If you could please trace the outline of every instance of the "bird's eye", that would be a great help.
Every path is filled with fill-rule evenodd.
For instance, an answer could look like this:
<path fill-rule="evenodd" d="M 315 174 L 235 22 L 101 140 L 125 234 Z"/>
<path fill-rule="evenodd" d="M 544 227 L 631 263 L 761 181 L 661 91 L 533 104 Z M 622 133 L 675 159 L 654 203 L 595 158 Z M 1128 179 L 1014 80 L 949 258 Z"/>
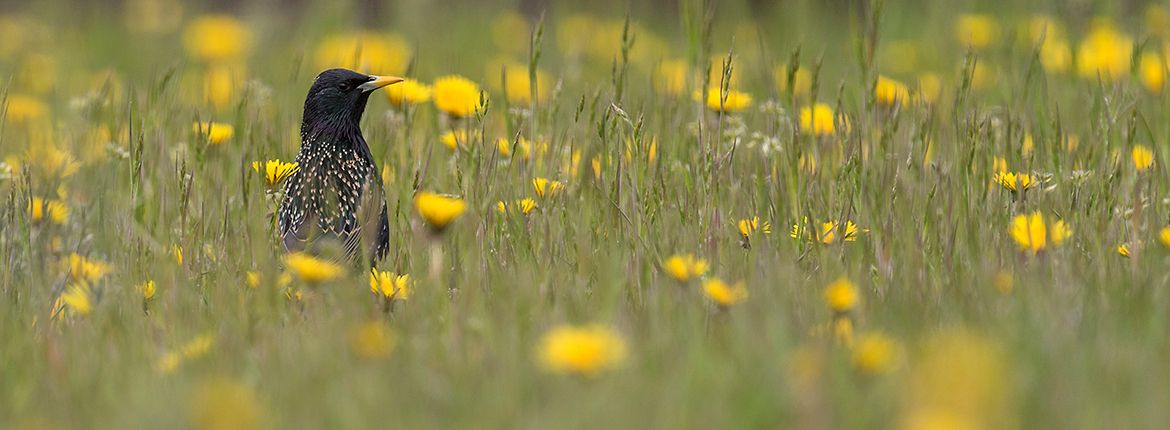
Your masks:
<path fill-rule="evenodd" d="M 338 87 L 342 92 L 346 92 L 350 91 L 352 87 L 350 83 L 348 82 L 343 82 L 338 85 Z"/>

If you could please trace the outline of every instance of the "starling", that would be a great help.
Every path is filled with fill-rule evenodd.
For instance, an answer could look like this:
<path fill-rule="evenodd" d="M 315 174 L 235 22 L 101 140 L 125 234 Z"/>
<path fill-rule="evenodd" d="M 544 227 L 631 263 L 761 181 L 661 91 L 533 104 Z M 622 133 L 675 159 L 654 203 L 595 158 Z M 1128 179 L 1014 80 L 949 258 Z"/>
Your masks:
<path fill-rule="evenodd" d="M 331 69 L 318 74 L 306 97 L 300 134 L 301 148 L 296 158 L 299 168 L 286 182 L 284 200 L 279 213 L 279 232 L 287 251 L 321 252 L 328 243 L 339 245 L 349 259 L 361 256 L 372 264 L 383 258 L 389 247 L 389 230 L 386 203 L 378 167 L 360 130 L 359 124 L 371 92 L 382 87 L 402 81 L 403 78 L 367 75 L 344 69 Z"/>

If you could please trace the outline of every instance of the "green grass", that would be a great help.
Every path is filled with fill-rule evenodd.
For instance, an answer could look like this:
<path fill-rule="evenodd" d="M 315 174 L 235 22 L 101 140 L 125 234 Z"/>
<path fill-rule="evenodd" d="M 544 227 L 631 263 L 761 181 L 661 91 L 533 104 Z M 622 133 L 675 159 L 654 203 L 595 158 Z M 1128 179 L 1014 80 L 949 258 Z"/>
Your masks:
<path fill-rule="evenodd" d="M 38 22 L 50 29 L 0 57 L 5 96 L 31 94 L 51 109 L 33 125 L 7 121 L 0 132 L 0 156 L 25 161 L 30 148 L 51 143 L 79 161 L 79 170 L 66 178 L 31 168 L 0 180 L 0 428 L 185 428 L 207 414 L 238 415 L 242 404 L 270 428 L 587 428 L 900 428 L 931 399 L 975 396 L 964 403 L 988 428 L 1159 428 L 1170 420 L 1167 267 L 1170 254 L 1156 237 L 1167 222 L 1168 98 L 1143 87 L 1136 69 L 1115 82 L 1046 71 L 1019 28 L 1035 12 L 1060 20 L 1074 51 L 1093 15 L 1110 15 L 1142 51 L 1161 52 L 1165 43 L 1143 25 L 1143 9 L 1108 4 L 1046 8 L 974 2 L 886 2 L 863 9 L 803 2 L 753 14 L 745 4 L 692 1 L 670 8 L 612 5 L 592 11 L 594 18 L 628 30 L 607 58 L 568 55 L 557 38 L 571 5 L 557 5 L 511 58 L 556 80 L 552 99 L 529 111 L 508 106 L 487 63 L 502 52 L 490 38 L 496 6 L 403 5 L 380 31 L 400 33 L 415 49 L 408 76 L 424 81 L 459 73 L 488 88 L 489 106 L 481 117 L 452 122 L 427 103 L 402 114 L 375 93 L 362 127 L 379 164 L 389 166 L 390 255 L 378 268 L 413 275 L 413 295 L 386 312 L 357 265 L 342 279 L 314 287 L 292 282 L 304 299 L 291 301 L 275 281 L 284 268 L 271 220 L 277 202 L 251 167 L 252 160 L 295 158 L 303 96 L 318 68 L 313 59 L 316 44 L 353 21 L 350 7 L 284 11 L 248 10 L 240 15 L 254 35 L 245 84 L 218 113 L 199 97 L 204 64 L 183 55 L 181 29 L 149 38 L 126 31 L 120 13 L 70 14 L 67 1 L 36 5 L 16 20 Z M 596 323 L 614 328 L 629 345 L 624 365 L 591 378 L 549 373 L 535 359 L 540 337 L 553 326 Z M 857 339 L 878 331 L 896 343 L 894 364 L 875 375 L 854 368 L 854 349 L 833 339 L 823 287 L 843 276 L 858 284 L 862 302 L 851 315 Z M 675 253 L 693 253 L 711 262 L 710 276 L 745 281 L 750 297 L 728 310 L 712 304 L 696 281 L 681 286 L 659 267 Z M 72 252 L 109 263 L 113 271 L 93 287 L 93 311 L 49 317 L 53 302 L 70 282 L 59 261 Z M 753 94 L 751 108 L 728 116 L 706 110 L 688 96 L 703 85 L 707 59 L 732 55 L 733 88 Z M 1020 251 L 1008 231 L 1013 216 L 1035 211 L 1070 224 L 1074 234 L 1063 245 L 1034 255 Z M 871 94 L 879 73 L 915 86 L 921 73 L 937 73 L 945 85 L 937 103 L 880 106 Z M 462 195 L 470 210 L 440 237 L 430 235 L 411 203 L 416 189 Z M 1000 43 L 971 53 L 953 38 L 955 12 L 999 11 Z M 849 219 L 865 230 L 855 241 L 826 245 L 789 238 L 790 227 L 806 218 L 813 222 Z M 367 361 L 350 350 L 355 326 L 382 320 L 398 340 L 390 356 Z M 848 116 L 849 130 L 818 138 L 799 132 L 799 110 L 816 100 Z M 497 214 L 496 202 L 531 197 L 533 177 L 561 179 L 568 188 L 529 216 Z M 1010 169 L 1051 176 L 1019 200 L 991 183 L 995 157 L 1004 157 Z M 681 97 L 656 92 L 652 69 L 667 58 L 688 60 L 695 71 Z M 772 68 L 795 61 L 816 74 L 811 95 L 780 91 Z M 496 155 L 495 138 L 518 135 L 550 144 L 548 153 L 528 161 Z M 31 53 L 45 54 L 57 67 L 51 90 L 36 95 L 20 71 Z M 30 197 L 56 198 L 59 189 L 71 215 L 62 226 L 30 220 Z M 211 350 L 164 373 L 157 366 L 165 354 L 204 334 L 214 339 Z M 439 143 L 439 135 L 453 126 L 484 130 L 485 139 L 456 154 Z M 234 138 L 211 147 L 191 130 L 197 119 L 234 124 Z M 892 73 L 904 59 L 885 55 L 890 41 L 908 41 L 919 48 L 912 72 Z M 736 222 L 756 215 L 773 230 L 742 248 Z M 1154 149 L 1152 169 L 1138 174 L 1129 157 L 1137 143 Z M 977 63 L 998 71 L 993 85 L 975 89 L 966 77 Z M 93 77 L 112 69 L 117 83 L 85 104 L 78 99 L 105 82 Z M 158 294 L 145 308 L 137 284 L 154 279 Z M 1011 276 L 1015 288 L 1005 294 L 994 287 L 997 273 Z M 561 169 L 574 150 L 582 155 L 575 175 Z M 101 125 L 113 131 L 109 145 L 89 137 Z M 432 246 L 442 247 L 442 270 L 431 273 Z M 800 168 L 801 155 L 817 157 L 815 172 Z M 228 406 L 199 400 L 208 388 Z M 248 271 L 261 273 L 260 287 L 247 287 Z M 940 360 L 955 366 L 942 374 L 928 370 Z M 665 50 L 645 53 L 638 46 L 659 41 Z M 1026 133 L 1036 146 L 1029 155 L 1020 147 Z M 1075 152 L 1061 148 L 1070 135 L 1080 142 Z M 215 391 L 223 377 L 238 391 Z M 1117 255 L 1121 243 L 1130 243 L 1131 258 Z M 171 253 L 175 244 L 183 248 L 182 266 Z M 650 142 L 657 140 L 656 159 L 648 163 Z M 600 178 L 590 168 L 594 157 L 602 162 Z M 189 5 L 184 24 L 198 15 Z"/>

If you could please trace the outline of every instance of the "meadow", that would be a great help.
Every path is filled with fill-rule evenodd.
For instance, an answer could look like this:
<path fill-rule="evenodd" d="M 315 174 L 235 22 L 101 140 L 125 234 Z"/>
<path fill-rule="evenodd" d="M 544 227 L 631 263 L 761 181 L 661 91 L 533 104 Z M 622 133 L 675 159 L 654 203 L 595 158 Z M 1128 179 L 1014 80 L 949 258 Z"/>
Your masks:
<path fill-rule="evenodd" d="M 553 2 L 534 11 L 509 2 L 391 2 L 371 14 L 361 2 L 246 2 L 223 9 L 175 0 L 130 0 L 110 5 L 50 0 L 0 8 L 0 428 L 898 428 L 902 429 L 1163 428 L 1170 422 L 1170 198 L 1168 188 L 1170 6 L 1164 2 L 814 1 Z M 381 172 L 390 214 L 391 250 L 375 268 L 284 251 L 275 231 L 275 214 L 300 144 L 299 127 L 306 92 L 317 73 L 333 66 L 408 78 L 373 94 L 361 125 Z"/>

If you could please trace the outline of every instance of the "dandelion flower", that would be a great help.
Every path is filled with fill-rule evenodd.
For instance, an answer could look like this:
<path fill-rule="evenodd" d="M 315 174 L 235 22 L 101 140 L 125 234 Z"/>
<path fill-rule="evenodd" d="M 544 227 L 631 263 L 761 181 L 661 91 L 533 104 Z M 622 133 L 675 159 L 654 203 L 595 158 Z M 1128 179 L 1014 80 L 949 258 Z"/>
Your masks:
<path fill-rule="evenodd" d="M 1161 56 L 1153 52 L 1147 52 L 1142 55 L 1139 66 L 1139 75 L 1142 85 L 1149 91 L 1153 93 L 1160 93 L 1164 87 L 1167 73 L 1168 66 Z"/>
<path fill-rule="evenodd" d="M 435 106 L 440 110 L 453 117 L 462 118 L 471 116 L 484 107 L 481 102 L 481 91 L 478 85 L 464 77 L 456 75 L 448 75 L 435 80 L 432 89 L 432 95 Z"/>
<path fill-rule="evenodd" d="M 504 94 L 509 103 L 524 107 L 529 107 L 533 105 L 531 79 L 527 65 L 514 62 L 509 62 L 494 70 L 490 70 L 489 76 L 499 77 L 501 68 L 504 75 Z M 545 101 L 549 98 L 551 91 L 550 85 L 551 79 L 544 71 L 537 70 L 535 74 L 536 82 L 536 102 L 540 103 Z"/>
<path fill-rule="evenodd" d="M 96 283 L 113 271 L 112 267 L 108 264 L 104 262 L 92 259 L 73 253 L 68 256 L 67 261 L 69 274 L 72 279 L 92 284 Z"/>
<path fill-rule="evenodd" d="M 73 312 L 84 317 L 92 311 L 93 302 L 92 291 L 88 284 L 84 282 L 77 282 L 69 285 L 59 299 L 63 305 Z"/>
<path fill-rule="evenodd" d="M 298 170 L 299 166 L 298 162 L 282 162 L 279 158 L 266 161 L 253 161 L 252 166 L 255 171 L 264 175 L 265 182 L 269 188 L 274 188 Z"/>
<path fill-rule="evenodd" d="M 978 50 L 986 48 L 997 42 L 999 35 L 999 25 L 992 16 L 980 14 L 964 14 L 959 16 L 955 24 L 955 35 L 957 40 L 965 47 L 969 47 Z"/>
<path fill-rule="evenodd" d="M 1129 244 L 1122 244 L 1118 246 L 1117 246 L 1116 250 L 1119 255 L 1123 257 L 1128 258 L 1131 256 Z"/>
<path fill-rule="evenodd" d="M 64 225 L 68 220 L 70 212 L 64 201 L 58 200 L 47 200 L 41 197 L 33 197 L 29 203 L 29 210 L 30 220 L 34 223 L 39 223 L 47 221 L 57 225 Z"/>
<path fill-rule="evenodd" d="M 262 279 L 261 273 L 257 271 L 248 271 L 245 275 L 245 283 L 251 288 L 256 288 L 260 286 Z"/>
<path fill-rule="evenodd" d="M 410 46 L 402 37 L 365 31 L 360 31 L 332 36 L 324 40 L 317 48 L 315 55 L 317 65 L 320 70 L 339 67 L 347 68 L 374 75 L 399 75 L 406 69 L 412 55 Z"/>
<path fill-rule="evenodd" d="M 530 198 L 525 198 L 520 200 L 516 200 L 514 204 L 509 204 L 503 201 L 497 202 L 497 210 L 502 214 L 507 214 L 511 210 L 519 210 L 524 215 L 528 215 L 538 207 L 536 201 Z"/>
<path fill-rule="evenodd" d="M 1154 164 L 1154 153 L 1149 147 L 1142 145 L 1135 145 L 1132 150 L 1132 158 L 1135 168 L 1139 172 L 1143 172 L 1149 169 Z"/>
<path fill-rule="evenodd" d="M 697 258 L 692 254 L 676 254 L 663 261 L 662 267 L 667 274 L 673 278 L 681 282 L 686 282 L 706 274 L 709 268 L 709 264 L 706 259 Z"/>
<path fill-rule="evenodd" d="M 662 62 L 655 68 L 654 75 L 654 80 L 655 88 L 660 92 L 672 96 L 678 96 L 683 94 L 686 87 L 687 66 L 685 61 L 681 60 L 668 60 Z"/>
<path fill-rule="evenodd" d="M 7 105 L 4 112 L 6 121 L 10 123 L 27 123 L 43 119 L 48 114 L 48 108 L 46 104 L 40 100 L 31 96 L 16 94 L 11 94 L 6 98 Z"/>
<path fill-rule="evenodd" d="M 155 281 L 151 280 L 148 280 L 142 284 L 138 288 L 143 298 L 143 300 L 148 301 L 152 300 L 155 296 L 157 290 Z"/>
<path fill-rule="evenodd" d="M 400 275 L 393 272 L 388 272 L 372 271 L 370 275 L 370 286 L 371 292 L 378 294 L 388 299 L 408 300 L 411 293 L 410 280 L 410 276 L 407 274 Z"/>
<path fill-rule="evenodd" d="M 434 231 L 439 232 L 443 231 L 450 223 L 462 215 L 466 209 L 466 203 L 460 198 L 447 196 L 424 191 L 420 191 L 415 197 L 414 201 L 416 210 L 423 219 Z"/>
<path fill-rule="evenodd" d="M 206 15 L 198 18 L 188 25 L 183 34 L 183 41 L 185 49 L 190 56 L 198 60 L 210 62 L 240 61 L 249 51 L 251 40 L 251 32 L 246 25 L 234 17 L 227 15 Z"/>
<path fill-rule="evenodd" d="M 453 151 L 457 150 L 459 148 L 465 148 L 469 145 L 470 139 L 479 139 L 479 133 L 475 132 L 469 133 L 464 130 L 451 130 L 440 136 L 440 142 L 449 149 Z"/>
<path fill-rule="evenodd" d="M 1116 30 L 1113 25 L 1105 21 L 1100 21 L 1093 24 L 1092 29 L 1080 43 L 1077 53 L 1077 69 L 1080 76 L 1089 79 L 1095 79 L 1099 76 L 1107 80 L 1114 80 L 1122 78 L 1130 72 L 1133 44 L 1132 38 Z"/>
<path fill-rule="evenodd" d="M 213 145 L 219 145 L 231 139 L 234 135 L 234 127 L 229 124 L 214 122 L 198 122 L 193 125 L 193 131 Z"/>
<path fill-rule="evenodd" d="M 537 348 L 537 354 L 540 365 L 550 372 L 572 374 L 593 378 L 603 372 L 618 367 L 626 358 L 626 343 L 620 335 L 612 329 L 601 325 L 579 326 L 566 326 L 554 327 L 543 336 Z"/>
<path fill-rule="evenodd" d="M 693 94 L 694 100 L 702 100 L 707 108 L 715 112 L 728 113 L 740 112 L 751 106 L 752 98 L 750 94 L 730 89 L 727 90 L 725 100 L 724 94 L 720 88 L 716 87 L 712 87 L 707 89 L 705 98 L 697 91 Z"/>
<path fill-rule="evenodd" d="M 333 262 L 323 260 L 301 252 L 288 254 L 285 258 L 285 263 L 294 275 L 305 282 L 314 285 L 341 277 L 345 274 L 345 268 Z"/>
<path fill-rule="evenodd" d="M 498 153 L 505 158 L 512 157 L 513 147 L 515 145 L 521 154 L 523 160 L 527 161 L 531 158 L 532 152 L 532 144 L 528 139 L 521 137 L 514 145 L 512 140 L 504 138 L 497 139 L 496 144 Z"/>
<path fill-rule="evenodd" d="M 804 133 L 819 136 L 831 135 L 835 132 L 837 120 L 840 119 L 844 128 L 848 131 L 848 123 L 844 116 L 836 115 L 831 107 L 824 103 L 817 103 L 812 107 L 802 107 L 799 113 L 799 120 L 800 128 Z"/>
<path fill-rule="evenodd" d="M 739 220 L 738 225 L 738 229 L 741 235 L 746 238 L 758 232 L 765 234 L 771 234 L 771 226 L 769 222 L 765 221 L 761 224 L 758 216 L 755 216 L 749 219 L 747 218 Z"/>
<path fill-rule="evenodd" d="M 893 339 L 879 332 L 862 334 L 853 347 L 852 361 L 855 368 L 862 373 L 872 375 L 887 373 L 897 365 L 898 345 Z"/>
<path fill-rule="evenodd" d="M 1052 223 L 1051 232 L 1041 213 L 1037 211 L 1030 214 L 1018 215 L 1013 218 L 1009 231 L 1012 237 L 1023 251 L 1036 252 L 1043 250 L 1048 247 L 1051 240 L 1051 246 L 1060 246 L 1071 234 L 1071 230 L 1063 220 Z"/>
<path fill-rule="evenodd" d="M 350 348 L 354 355 L 362 359 L 371 360 L 382 359 L 388 357 L 395 347 L 397 340 L 393 332 L 385 323 L 378 321 L 368 321 L 352 329 L 349 339 Z"/>
<path fill-rule="evenodd" d="M 793 76 L 792 88 L 791 94 L 798 96 L 811 93 L 812 75 L 807 69 L 798 67 Z M 789 88 L 789 78 L 790 68 L 785 64 L 781 64 L 774 69 L 773 74 L 774 79 L 779 90 L 783 93 L 790 93 Z"/>
<path fill-rule="evenodd" d="M 844 313 L 849 312 L 856 308 L 860 300 L 860 293 L 857 286 L 846 277 L 841 277 L 828 285 L 824 291 L 824 300 L 831 310 L 837 313 Z"/>
<path fill-rule="evenodd" d="M 885 76 L 878 76 L 874 91 L 874 97 L 879 104 L 886 106 L 893 106 L 905 102 L 910 99 L 909 89 L 904 83 Z"/>
<path fill-rule="evenodd" d="M 209 66 L 203 77 L 203 86 L 204 98 L 216 111 L 221 112 L 230 107 L 240 82 L 245 82 L 245 77 L 241 66 L 232 66 L 220 64 Z"/>
<path fill-rule="evenodd" d="M 1170 248 L 1170 227 L 1164 227 L 1159 230 L 1158 237 L 1159 242 L 1166 248 Z"/>
<path fill-rule="evenodd" d="M 711 278 L 702 283 L 703 289 L 707 297 L 720 306 L 725 307 L 729 307 L 744 301 L 748 296 L 748 292 L 742 281 L 734 284 L 730 285 L 718 278 Z"/>
<path fill-rule="evenodd" d="M 182 266 L 184 262 L 184 256 L 182 247 L 177 244 L 172 245 L 171 253 L 177 264 L 177 265 Z"/>
<path fill-rule="evenodd" d="M 557 194 L 564 188 L 564 184 L 560 181 L 552 180 L 545 178 L 539 177 L 533 179 L 532 182 L 535 192 L 539 198 L 553 197 Z"/>
<path fill-rule="evenodd" d="M 1000 172 L 995 174 L 993 180 L 1005 189 L 1014 193 L 1026 191 L 1036 186 L 1038 183 L 1031 175 L 1023 172 L 1018 173 L 1008 172 Z"/>
<path fill-rule="evenodd" d="M 386 89 L 385 94 L 388 100 L 394 105 L 400 107 L 408 105 L 417 105 L 431 101 L 432 91 L 431 86 L 413 79 L 406 79 L 401 82 Z"/>
<path fill-rule="evenodd" d="M 1064 220 L 1058 220 L 1050 226 L 1049 239 L 1053 246 L 1060 246 L 1071 236 L 1072 232 Z"/>

